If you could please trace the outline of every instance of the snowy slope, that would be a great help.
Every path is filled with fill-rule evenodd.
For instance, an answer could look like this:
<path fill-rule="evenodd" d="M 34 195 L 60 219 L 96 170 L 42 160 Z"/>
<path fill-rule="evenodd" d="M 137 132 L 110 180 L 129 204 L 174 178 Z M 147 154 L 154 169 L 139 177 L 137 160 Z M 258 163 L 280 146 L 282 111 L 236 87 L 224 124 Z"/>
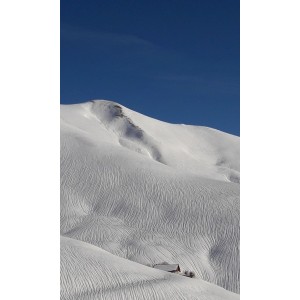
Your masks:
<path fill-rule="evenodd" d="M 94 278 L 89 277 L 90 271 L 83 275 L 80 283 L 73 279 L 74 273 L 67 271 L 89 260 L 99 261 L 99 265 L 92 267 L 100 271 L 105 265 L 118 259 L 122 262 L 114 268 L 115 275 L 128 267 L 137 269 L 141 277 L 146 275 L 145 284 L 138 285 L 136 297 L 140 294 L 140 299 L 164 299 L 162 288 L 173 297 L 176 293 L 176 289 L 169 286 L 183 286 L 190 291 L 175 299 L 197 299 L 197 295 L 204 299 L 235 299 L 235 295 L 222 289 L 221 293 L 215 292 L 215 284 L 235 293 L 239 291 L 239 138 L 216 130 L 204 127 L 170 124 L 155 120 L 132 111 L 116 103 L 108 101 L 91 101 L 84 104 L 61 106 L 61 236 L 72 238 L 72 247 L 64 239 L 63 250 L 62 261 L 68 261 L 62 267 L 62 294 L 64 299 L 72 299 L 72 291 L 80 295 L 79 299 L 90 299 L 103 292 L 102 288 L 87 283 Z M 185 278 L 178 275 L 167 284 L 168 288 L 159 280 L 155 280 L 149 286 L 147 278 L 164 271 L 154 270 L 141 265 L 163 262 L 179 263 L 181 267 L 195 271 L 198 280 Z M 94 246 L 99 256 L 90 256 L 80 249 L 86 245 L 77 241 L 82 241 Z M 125 278 L 119 291 L 119 300 L 124 293 L 131 292 L 130 283 L 127 292 Z M 104 280 L 107 291 L 116 284 L 105 277 L 97 280 Z M 81 253 L 74 257 L 69 253 L 73 246 Z M 152 293 L 158 293 L 156 298 L 151 297 Z M 214 284 L 208 285 L 204 280 Z M 127 275 L 134 281 L 134 277 Z"/>
<path fill-rule="evenodd" d="M 113 255 L 92 245 L 79 241 L 63 237 L 61 240 L 61 263 L 63 272 L 61 278 L 61 298 L 64 299 L 125 299 L 181 299 L 226 300 L 239 299 L 238 295 L 229 292 L 217 286 L 205 282 L 199 279 L 191 279 L 181 276 L 154 269 Z"/>

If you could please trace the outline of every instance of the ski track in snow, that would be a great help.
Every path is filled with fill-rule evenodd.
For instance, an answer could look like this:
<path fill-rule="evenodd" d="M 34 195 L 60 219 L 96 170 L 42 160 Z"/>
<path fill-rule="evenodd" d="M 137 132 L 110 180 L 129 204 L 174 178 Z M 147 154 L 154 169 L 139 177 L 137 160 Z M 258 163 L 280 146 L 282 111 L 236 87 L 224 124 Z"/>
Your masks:
<path fill-rule="evenodd" d="M 148 118 L 111 101 L 93 101 L 82 104 L 62 106 L 61 115 L 61 219 L 62 249 L 62 299 L 238 299 L 238 295 L 229 292 L 239 293 L 239 183 L 239 142 L 239 138 L 205 127 L 174 125 Z M 171 274 L 143 266 L 163 261 L 180 264 L 181 268 L 195 271 L 198 280 Z"/>

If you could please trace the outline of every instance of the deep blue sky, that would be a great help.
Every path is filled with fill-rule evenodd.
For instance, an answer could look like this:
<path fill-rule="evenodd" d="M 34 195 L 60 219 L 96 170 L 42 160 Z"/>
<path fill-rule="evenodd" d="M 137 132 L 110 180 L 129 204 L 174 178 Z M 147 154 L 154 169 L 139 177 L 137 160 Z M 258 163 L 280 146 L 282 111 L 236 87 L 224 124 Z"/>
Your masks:
<path fill-rule="evenodd" d="M 94 99 L 104 99 L 113 100 L 141 113 L 168 122 L 208 126 L 239 136 L 240 113 L 239 86 L 240 51 L 239 46 L 239 0 L 77 0 L 61 0 L 61 103 L 76 103 Z"/>

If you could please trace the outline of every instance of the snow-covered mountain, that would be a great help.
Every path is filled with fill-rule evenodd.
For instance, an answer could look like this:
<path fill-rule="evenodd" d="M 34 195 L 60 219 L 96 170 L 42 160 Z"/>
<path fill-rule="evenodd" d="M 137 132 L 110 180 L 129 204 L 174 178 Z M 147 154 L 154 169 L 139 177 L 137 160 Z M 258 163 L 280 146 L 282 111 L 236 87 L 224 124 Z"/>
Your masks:
<path fill-rule="evenodd" d="M 239 137 L 206 127 L 170 124 L 147 117 L 112 101 L 92 101 L 81 104 L 61 106 L 61 283 L 62 299 L 239 299 L 239 225 Z M 158 270 L 146 265 L 164 262 L 179 264 L 182 269 L 194 270 L 196 277 L 192 279 Z"/>

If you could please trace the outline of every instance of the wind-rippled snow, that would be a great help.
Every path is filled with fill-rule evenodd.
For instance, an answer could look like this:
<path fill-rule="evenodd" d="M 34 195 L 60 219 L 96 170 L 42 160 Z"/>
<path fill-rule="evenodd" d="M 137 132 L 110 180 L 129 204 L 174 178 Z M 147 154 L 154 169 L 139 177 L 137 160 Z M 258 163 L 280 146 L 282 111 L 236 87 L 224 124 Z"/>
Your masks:
<path fill-rule="evenodd" d="M 125 299 L 235 299 L 239 296 L 225 290 L 239 293 L 239 138 L 216 130 L 204 127 L 170 124 L 149 118 L 110 101 L 92 101 L 84 104 L 61 106 L 61 217 L 62 253 L 62 299 Z M 162 262 L 177 263 L 184 269 L 194 270 L 198 279 L 191 279 L 143 266 Z"/>

